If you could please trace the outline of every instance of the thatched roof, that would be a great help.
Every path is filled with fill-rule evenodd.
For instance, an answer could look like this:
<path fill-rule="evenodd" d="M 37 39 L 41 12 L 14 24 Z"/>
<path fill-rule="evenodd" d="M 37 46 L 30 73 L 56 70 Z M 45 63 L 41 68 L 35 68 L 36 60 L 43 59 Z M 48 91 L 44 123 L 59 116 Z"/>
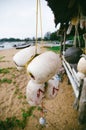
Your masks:
<path fill-rule="evenodd" d="M 58 23 L 63 23 L 61 24 L 65 23 L 69 23 L 67 22 L 71 21 L 71 19 L 76 17 L 77 19 L 77 17 L 81 18 L 82 16 L 86 16 L 86 0 L 46 0 L 48 4 L 48 5 L 51 9 L 53 12 L 55 18 L 55 22 L 56 26 Z"/>

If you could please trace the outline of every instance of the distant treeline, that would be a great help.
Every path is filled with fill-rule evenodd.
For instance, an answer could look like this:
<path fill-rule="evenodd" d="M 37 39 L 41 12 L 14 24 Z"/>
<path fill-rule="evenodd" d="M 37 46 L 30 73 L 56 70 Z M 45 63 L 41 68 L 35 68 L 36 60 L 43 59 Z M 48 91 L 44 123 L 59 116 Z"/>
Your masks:
<path fill-rule="evenodd" d="M 61 40 L 62 30 L 60 30 L 56 31 L 51 33 L 52 32 L 48 32 L 44 35 L 44 39 L 43 37 L 42 40 L 47 41 L 51 41 L 49 40 L 53 41 L 56 40 L 60 41 Z M 22 39 L 18 38 L 4 38 L 0 39 L 0 42 L 14 42 L 27 41 L 25 42 L 30 41 L 35 41 L 36 40 L 35 37 L 31 38 L 27 37 L 29 38 Z M 68 35 L 66 35 L 66 40 L 70 39 L 74 39 L 75 31 L 75 29 L 74 26 L 70 34 Z M 81 30 L 82 29 L 78 28 L 79 36 L 81 41 L 83 42 L 83 37 L 82 36 L 86 31 L 85 29 Z M 38 37 L 37 39 L 39 42 L 40 40 L 41 42 L 41 37 Z"/>
<path fill-rule="evenodd" d="M 31 41 L 31 39 L 29 38 L 22 39 L 16 38 L 2 38 L 1 40 L 0 38 L 0 42 L 14 42 L 27 41 Z"/>

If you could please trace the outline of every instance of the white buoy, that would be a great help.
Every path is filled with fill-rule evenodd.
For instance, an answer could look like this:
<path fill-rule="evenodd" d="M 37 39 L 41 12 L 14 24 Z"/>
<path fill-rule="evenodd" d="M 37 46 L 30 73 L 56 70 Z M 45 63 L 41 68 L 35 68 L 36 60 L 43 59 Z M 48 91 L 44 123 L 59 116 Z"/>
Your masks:
<path fill-rule="evenodd" d="M 68 36 L 70 34 L 73 27 L 74 26 L 70 23 L 66 33 L 67 33 Z"/>
<path fill-rule="evenodd" d="M 78 63 L 77 68 L 78 72 L 80 72 L 86 75 L 86 58 L 85 57 L 81 57 Z"/>
<path fill-rule="evenodd" d="M 25 48 L 21 50 L 14 55 L 13 60 L 15 63 L 17 67 L 21 67 L 23 68 L 25 64 L 31 60 L 31 58 L 35 56 L 36 52 L 35 53 L 36 47 L 37 46 L 31 46 L 26 48 Z M 39 50 L 38 53 L 39 54 L 40 54 Z M 19 69 L 21 68 L 17 68 Z"/>
<path fill-rule="evenodd" d="M 40 84 L 34 83 L 31 79 L 28 83 L 28 84 L 26 88 L 26 97 L 28 102 L 31 106 L 35 106 L 40 105 L 43 99 L 44 95 L 44 90 L 45 84 Z"/>
<path fill-rule="evenodd" d="M 45 94 L 45 98 L 48 99 L 52 99 L 56 97 L 58 93 L 59 85 L 59 81 L 60 83 L 59 79 L 60 80 L 57 75 L 56 75 L 52 77 L 47 83 Z"/>
<path fill-rule="evenodd" d="M 48 52 L 45 52 L 34 58 L 30 63 L 27 68 L 27 71 L 30 75 L 33 80 L 38 83 L 43 83 L 47 81 L 53 76 L 57 73 L 59 66 L 58 68 L 59 64 L 59 58 L 57 54 L 51 51 L 46 51 Z"/>
<path fill-rule="evenodd" d="M 46 119 L 43 117 L 42 116 L 39 120 L 39 123 L 44 126 L 46 123 Z"/>

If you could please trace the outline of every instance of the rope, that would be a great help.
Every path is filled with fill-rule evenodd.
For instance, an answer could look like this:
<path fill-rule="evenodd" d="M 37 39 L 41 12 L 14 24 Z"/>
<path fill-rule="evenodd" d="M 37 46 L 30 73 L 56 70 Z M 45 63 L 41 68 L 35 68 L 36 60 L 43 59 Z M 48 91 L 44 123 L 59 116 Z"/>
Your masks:
<path fill-rule="evenodd" d="M 36 0 L 36 42 L 35 46 L 36 44 L 35 54 L 37 54 L 37 42 L 38 30 L 38 2 L 40 1 Z"/>
<path fill-rule="evenodd" d="M 42 13 L 41 8 L 41 4 L 40 0 L 39 0 L 39 4 L 40 12 L 40 23 L 41 35 L 41 41 L 43 36 L 42 31 Z"/>
<path fill-rule="evenodd" d="M 65 48 L 66 36 L 66 32 L 64 28 L 64 42 L 63 46 L 63 50 L 64 52 L 66 48 Z"/>
<path fill-rule="evenodd" d="M 42 32 L 42 17 L 41 13 L 42 15 L 41 8 L 41 4 L 40 0 L 36 0 L 36 47 L 35 52 L 37 55 L 37 49 L 38 43 L 37 45 L 38 41 L 37 42 L 38 34 L 38 20 L 39 16 L 38 18 L 39 14 L 40 12 L 40 25 L 41 37 L 41 43 L 42 41 L 42 35 L 43 37 Z"/>
<path fill-rule="evenodd" d="M 38 34 L 38 15 L 40 10 L 40 22 L 41 36 L 41 40 L 42 38 L 42 17 L 41 13 L 42 15 L 41 10 L 41 4 L 40 0 L 36 0 L 36 37 L 35 50 L 35 55 L 31 57 L 32 58 L 28 61 L 26 61 L 28 62 L 24 65 L 26 69 L 28 65 L 38 54 L 37 55 L 37 51 L 38 41 L 37 42 Z"/>
<path fill-rule="evenodd" d="M 78 44 L 80 48 L 80 42 L 78 30 L 78 25 L 79 24 L 75 25 L 75 35 L 74 39 L 74 43 L 75 47 L 78 39 Z"/>

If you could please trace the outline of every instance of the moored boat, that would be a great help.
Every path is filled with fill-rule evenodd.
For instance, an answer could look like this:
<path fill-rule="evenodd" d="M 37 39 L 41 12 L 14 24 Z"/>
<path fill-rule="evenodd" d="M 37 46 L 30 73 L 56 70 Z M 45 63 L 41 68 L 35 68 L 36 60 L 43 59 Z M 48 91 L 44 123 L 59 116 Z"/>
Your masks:
<path fill-rule="evenodd" d="M 24 44 L 20 45 L 16 45 L 16 47 L 15 45 L 16 49 L 21 49 L 31 46 L 31 44 Z"/>

